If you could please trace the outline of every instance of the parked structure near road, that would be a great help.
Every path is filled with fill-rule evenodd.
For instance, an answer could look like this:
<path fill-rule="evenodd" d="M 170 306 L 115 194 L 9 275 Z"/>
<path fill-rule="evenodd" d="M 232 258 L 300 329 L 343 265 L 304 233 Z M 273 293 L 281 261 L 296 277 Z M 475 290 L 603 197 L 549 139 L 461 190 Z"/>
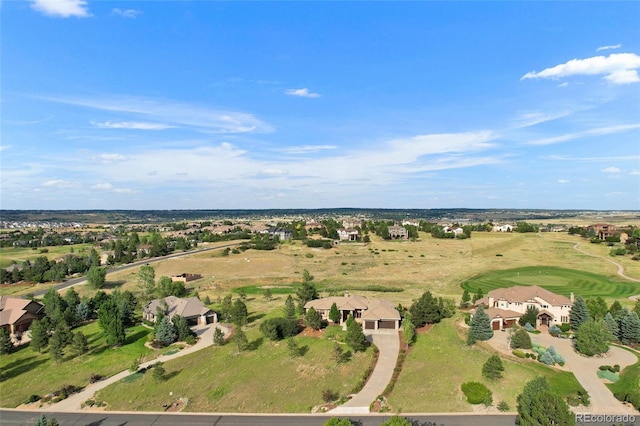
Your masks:
<path fill-rule="evenodd" d="M 490 316 L 493 330 L 500 330 L 511 327 L 518 321 L 530 306 L 538 308 L 537 324 L 534 326 L 568 323 L 571 308 L 573 304 L 573 292 L 570 298 L 556 294 L 538 286 L 518 286 L 496 289 L 489 292 L 486 297 L 477 300 L 476 306 L 482 305 L 486 307 L 485 312 Z"/>
<path fill-rule="evenodd" d="M 22 333 L 27 331 L 33 321 L 42 317 L 44 312 L 44 305 L 36 301 L 25 299 L 6 296 L 0 296 L 0 327 L 5 329 L 10 336 L 15 340 Z"/>
<path fill-rule="evenodd" d="M 203 325 L 218 322 L 218 318 L 217 313 L 207 307 L 197 297 L 184 298 L 180 298 L 173 296 L 169 296 L 163 299 L 155 299 L 145 305 L 143 309 L 143 319 L 154 323 L 157 321 L 160 312 L 171 319 L 173 316 L 178 315 L 185 318 L 190 325 Z"/>
<path fill-rule="evenodd" d="M 401 317 L 397 310 L 390 301 L 382 299 L 371 300 L 361 296 L 354 296 L 334 296 L 310 301 L 305 304 L 305 311 L 312 307 L 320 314 L 322 319 L 328 320 L 331 306 L 335 303 L 340 313 L 340 319 L 339 324 L 343 325 L 350 314 L 355 320 L 362 325 L 364 330 L 390 329 L 399 329 Z"/>
<path fill-rule="evenodd" d="M 198 274 L 188 273 L 183 273 L 183 274 L 172 276 L 171 279 L 174 282 L 182 282 L 184 283 L 196 280 L 202 278 L 202 275 Z"/>

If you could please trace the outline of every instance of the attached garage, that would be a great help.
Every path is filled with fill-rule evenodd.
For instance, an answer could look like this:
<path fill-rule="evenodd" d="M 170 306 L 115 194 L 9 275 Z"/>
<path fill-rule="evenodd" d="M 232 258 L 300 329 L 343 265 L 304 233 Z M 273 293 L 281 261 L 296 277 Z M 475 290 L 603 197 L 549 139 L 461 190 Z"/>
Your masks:
<path fill-rule="evenodd" d="M 367 330 L 374 330 L 375 328 L 376 322 L 374 321 L 365 321 L 364 324 L 364 328 Z"/>
<path fill-rule="evenodd" d="M 509 328 L 513 327 L 517 322 L 517 320 L 515 319 L 506 319 L 504 322 L 504 328 L 508 329 Z"/>
<path fill-rule="evenodd" d="M 379 324 L 379 328 L 382 329 L 396 329 L 396 321 L 394 320 L 380 320 Z"/>
<path fill-rule="evenodd" d="M 500 330 L 501 319 L 497 321 L 492 321 L 492 329 L 495 330 Z"/>

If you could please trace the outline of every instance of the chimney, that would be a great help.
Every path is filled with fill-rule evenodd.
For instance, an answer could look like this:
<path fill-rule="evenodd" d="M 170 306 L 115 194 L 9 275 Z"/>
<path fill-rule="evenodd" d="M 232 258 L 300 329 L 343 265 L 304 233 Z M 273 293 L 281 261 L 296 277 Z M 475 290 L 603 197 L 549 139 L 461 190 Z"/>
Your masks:
<path fill-rule="evenodd" d="M 574 303 L 574 294 L 572 291 L 570 294 L 570 299 L 571 303 Z"/>

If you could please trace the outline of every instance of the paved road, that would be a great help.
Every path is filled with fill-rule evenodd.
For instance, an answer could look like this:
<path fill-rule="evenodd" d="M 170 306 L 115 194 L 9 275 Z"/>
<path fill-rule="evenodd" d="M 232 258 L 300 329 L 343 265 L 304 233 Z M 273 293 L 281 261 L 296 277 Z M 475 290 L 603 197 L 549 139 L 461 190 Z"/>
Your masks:
<path fill-rule="evenodd" d="M 7 425 L 33 425 L 40 415 L 44 414 L 49 418 L 53 417 L 63 426 L 89 425 L 94 426 L 168 426 L 173 425 L 208 426 L 212 425 L 221 426 L 254 426 L 258 425 L 271 426 L 295 426 L 299 425 L 322 426 L 331 416 L 326 414 L 308 415 L 294 414 L 290 415 L 282 414 L 272 415 L 250 414 L 219 414 L 205 413 L 201 414 L 181 413 L 177 414 L 153 413 L 138 413 L 88 412 L 78 413 L 32 412 L 9 410 L 0 410 L 0 422 L 3 426 Z M 451 426 L 514 426 L 515 415 L 435 414 L 401 414 L 418 425 L 422 425 L 428 422 L 433 422 L 438 425 Z M 388 419 L 390 415 L 369 414 L 344 416 L 362 426 L 379 426 Z"/>
<path fill-rule="evenodd" d="M 369 333 L 368 338 L 376 345 L 379 350 L 379 356 L 373 372 L 362 390 L 345 403 L 331 410 L 331 414 L 340 414 L 369 413 L 370 404 L 380 395 L 381 395 L 391 379 L 395 368 L 399 351 L 400 342 L 399 335 L 397 330 L 377 330 L 377 331 Z"/>
<path fill-rule="evenodd" d="M 607 358 L 597 357 L 585 357 L 576 352 L 573 347 L 573 339 L 556 338 L 543 331 L 541 334 L 531 334 L 531 341 L 546 347 L 553 346 L 565 359 L 565 365 L 562 369 L 572 372 L 578 381 L 589 394 L 591 403 L 589 407 L 578 407 L 573 411 L 604 414 L 638 414 L 636 411 L 617 400 L 606 386 L 603 380 L 596 377 L 600 365 L 613 365 L 618 364 L 623 368 L 636 362 L 637 358 L 634 354 L 618 347 L 612 346 Z M 508 347 L 508 332 L 495 332 L 493 338 L 488 341 L 496 350 L 511 354 L 511 350 Z"/>
<path fill-rule="evenodd" d="M 43 411 L 62 412 L 73 412 L 81 409 L 81 403 L 93 397 L 94 393 L 106 387 L 123 379 L 132 373 L 126 370 L 100 381 L 89 385 L 80 392 L 76 393 L 57 403 L 43 407 Z M 156 359 L 140 364 L 140 368 L 145 368 L 159 361 L 165 362 L 200 350 L 213 344 L 213 336 L 215 328 L 219 328 L 224 332 L 226 337 L 230 333 L 230 329 L 226 326 L 217 323 L 193 328 L 199 338 L 198 342 L 192 346 L 186 348 L 171 355 L 161 355 Z"/>
<path fill-rule="evenodd" d="M 175 253 L 160 257 L 146 259 L 123 265 L 107 269 L 107 275 L 113 273 L 128 269 L 169 259 L 198 254 L 204 252 L 238 245 L 238 242 L 234 242 L 203 248 L 201 248 L 185 252 Z M 85 275 L 82 277 L 69 279 L 52 287 L 58 291 L 76 285 L 84 284 L 87 280 Z M 32 293 L 36 297 L 44 295 L 51 287 L 46 289 L 36 291 Z"/>

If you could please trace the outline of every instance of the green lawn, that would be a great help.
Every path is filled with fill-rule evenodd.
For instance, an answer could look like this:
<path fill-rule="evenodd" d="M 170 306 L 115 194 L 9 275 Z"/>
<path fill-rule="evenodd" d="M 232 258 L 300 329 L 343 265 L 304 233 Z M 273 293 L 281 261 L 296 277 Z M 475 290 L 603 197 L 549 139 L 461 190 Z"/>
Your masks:
<path fill-rule="evenodd" d="M 545 266 L 533 266 L 499 271 L 493 271 L 475 276 L 461 283 L 463 289 L 467 290 L 472 294 L 476 293 L 478 288 L 482 288 L 484 294 L 496 288 L 504 288 L 516 285 L 538 285 L 552 292 L 569 296 L 571 292 L 586 298 L 599 296 L 607 298 L 623 298 L 640 293 L 640 284 L 583 271 Z"/>
<path fill-rule="evenodd" d="M 526 382 L 540 375 L 546 376 L 553 391 L 564 396 L 574 394 L 582 388 L 572 373 L 557 371 L 535 361 L 517 361 L 503 358 L 505 369 L 502 379 L 495 382 L 485 379 L 481 372 L 484 362 L 495 352 L 483 345 L 477 344 L 469 348 L 459 336 L 454 324 L 455 318 L 450 318 L 435 326 L 426 334 L 419 335 L 416 344 L 406 359 L 401 373 L 389 400 L 393 411 L 414 412 L 473 412 L 473 406 L 467 403 L 460 388 L 461 384 L 470 381 L 477 381 L 485 384 L 493 393 L 494 405 L 505 400 L 513 412 L 516 408 L 516 398 L 521 392 Z"/>
<path fill-rule="evenodd" d="M 9 266 L 14 262 L 21 263 L 27 260 L 32 260 L 40 256 L 45 256 L 51 260 L 71 253 L 71 249 L 76 254 L 87 254 L 94 245 L 86 243 L 88 244 L 79 244 L 58 246 L 40 247 L 35 250 L 29 247 L 4 247 L 0 248 L 0 267 L 5 268 Z M 40 249 L 46 249 L 48 253 L 41 253 Z"/>
<path fill-rule="evenodd" d="M 630 393 L 636 391 L 640 391 L 640 359 L 638 362 L 625 368 L 619 373 L 618 380 L 614 383 L 610 383 L 606 384 L 614 395 L 617 393 Z M 623 348 L 637 355 L 638 353 L 627 348 Z"/>
<path fill-rule="evenodd" d="M 25 401 L 29 395 L 35 394 L 41 396 L 58 389 L 64 385 L 73 385 L 83 387 L 88 384 L 91 374 L 96 373 L 105 376 L 110 376 L 127 368 L 133 361 L 141 356 L 150 355 L 152 351 L 144 346 L 150 330 L 140 326 L 134 327 L 127 330 L 127 339 L 124 346 L 117 348 L 110 348 L 106 346 L 102 333 L 96 321 L 78 328 L 74 332 L 80 330 L 87 336 L 89 343 L 89 352 L 79 357 L 65 356 L 62 362 L 57 366 L 51 359 L 47 351 L 41 354 L 30 349 L 27 344 L 14 353 L 0 356 L 0 405 L 4 407 L 15 407 Z"/>
<path fill-rule="evenodd" d="M 341 395 L 347 395 L 362 376 L 373 359 L 372 349 L 355 355 L 352 360 L 337 367 L 331 356 L 333 343 L 325 338 L 295 337 L 299 345 L 308 348 L 303 357 L 295 359 L 289 357 L 285 342 L 274 344 L 263 340 L 254 328 L 247 332 L 250 341 L 257 347 L 253 350 L 238 353 L 235 344 L 230 343 L 222 347 L 210 347 L 189 355 L 165 363 L 168 380 L 158 383 L 154 380 L 150 370 L 140 379 L 128 382 L 124 381 L 112 385 L 98 393 L 97 399 L 108 403 L 108 410 L 137 410 L 162 411 L 162 405 L 172 403 L 182 396 L 190 400 L 184 411 L 289 413 L 300 412 L 309 412 L 314 405 L 322 404 L 322 390 L 331 389 Z"/>

